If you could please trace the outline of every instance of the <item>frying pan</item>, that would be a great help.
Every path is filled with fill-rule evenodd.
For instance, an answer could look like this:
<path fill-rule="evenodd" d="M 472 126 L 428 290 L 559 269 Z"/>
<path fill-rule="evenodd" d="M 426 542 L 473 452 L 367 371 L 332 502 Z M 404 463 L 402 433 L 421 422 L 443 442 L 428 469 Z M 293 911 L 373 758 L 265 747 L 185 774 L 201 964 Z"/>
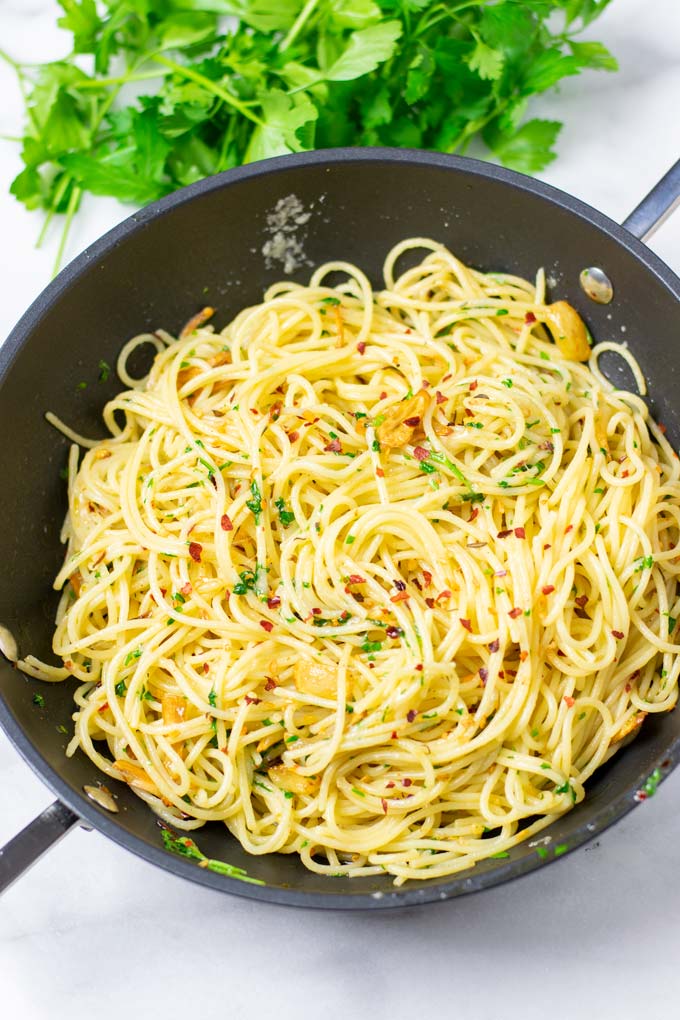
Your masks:
<path fill-rule="evenodd" d="M 217 308 L 217 326 L 223 326 L 241 307 L 259 301 L 265 288 L 285 273 L 276 255 L 282 240 L 296 259 L 294 278 L 304 282 L 312 266 L 337 257 L 357 263 L 379 284 L 384 254 L 406 236 L 433 236 L 475 267 L 531 276 L 544 265 L 554 297 L 568 300 L 580 311 L 596 338 L 626 339 L 648 381 L 652 414 L 666 425 L 669 442 L 680 447 L 680 356 L 680 280 L 642 243 L 680 197 L 679 162 L 621 226 L 581 202 L 530 178 L 479 161 L 417 151 L 349 148 L 280 157 L 233 170 L 190 186 L 136 213 L 80 255 L 30 307 L 0 351 L 0 476 L 3 480 L 0 552 L 4 582 L 0 587 L 0 622 L 13 633 L 21 653 L 49 657 L 57 596 L 50 587 L 64 554 L 57 538 L 66 507 L 61 473 L 69 444 L 44 422 L 44 411 L 52 409 L 81 433 L 104 436 L 100 409 L 116 390 L 115 380 L 97 383 L 98 360 L 113 362 L 127 337 L 162 326 L 174 332 L 207 300 Z M 195 837 L 205 855 L 240 866 L 265 885 L 247 885 L 164 851 L 155 815 L 123 784 L 115 784 L 119 813 L 111 814 L 85 796 L 83 785 L 96 785 L 100 775 L 83 753 L 68 759 L 63 754 L 71 729 L 72 684 L 39 685 L 5 662 L 0 663 L 0 723 L 21 755 L 59 798 L 0 853 L 0 892 L 74 825 L 85 824 L 160 867 L 214 889 L 283 904 L 337 908 L 393 907 L 445 899 L 491 886 L 546 865 L 600 833 L 652 792 L 680 758 L 680 713 L 649 716 L 637 738 L 588 782 L 587 798 L 544 831 L 552 839 L 541 856 L 530 844 L 514 847 L 507 860 L 489 860 L 460 875 L 394 887 L 388 877 L 330 878 L 310 873 L 291 855 L 248 856 L 220 823 L 208 825 Z M 615 288 L 611 304 L 597 304 L 580 288 L 579 275 L 587 267 L 601 268 Z M 281 227 L 276 203 L 294 195 L 303 212 Z M 602 366 L 617 385 L 632 385 L 615 356 Z M 36 690 L 44 696 L 44 707 L 33 702 Z"/>

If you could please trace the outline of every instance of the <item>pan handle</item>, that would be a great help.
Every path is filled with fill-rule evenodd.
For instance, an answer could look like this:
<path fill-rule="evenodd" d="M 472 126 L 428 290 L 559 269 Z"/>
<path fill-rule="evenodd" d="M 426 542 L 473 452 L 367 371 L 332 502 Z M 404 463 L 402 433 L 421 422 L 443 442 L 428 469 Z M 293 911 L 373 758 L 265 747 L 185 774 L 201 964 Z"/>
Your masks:
<path fill-rule="evenodd" d="M 671 214 L 680 203 L 680 159 L 665 175 L 624 221 L 622 225 L 630 232 L 641 240 L 646 242 Z"/>
<path fill-rule="evenodd" d="M 54 845 L 82 820 L 60 801 L 55 801 L 6 844 L 0 851 L 0 895 L 20 877 Z"/>

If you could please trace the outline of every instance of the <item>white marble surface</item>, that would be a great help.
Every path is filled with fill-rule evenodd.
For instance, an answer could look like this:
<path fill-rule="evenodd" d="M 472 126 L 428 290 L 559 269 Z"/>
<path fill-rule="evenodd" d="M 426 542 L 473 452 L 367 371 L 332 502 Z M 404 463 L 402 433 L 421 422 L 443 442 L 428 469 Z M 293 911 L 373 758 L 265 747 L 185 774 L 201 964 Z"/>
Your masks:
<path fill-rule="evenodd" d="M 0 1013 L 25 1020 L 156 1015 L 309 1018 L 439 1016 L 499 1020 L 659 1017 L 678 1010 L 680 972 L 676 960 L 680 939 L 680 770 L 657 795 L 594 844 L 527 879 L 465 900 L 407 912 L 355 915 L 286 910 L 215 895 L 164 874 L 93 833 L 74 832 L 6 895 L 0 908 Z M 679 155 L 680 7 L 676 0 L 617 0 L 589 34 L 606 40 L 623 64 L 618 76 L 590 74 L 564 84 L 560 95 L 543 100 L 541 113 L 566 120 L 558 161 L 543 177 L 621 219 Z M 57 240 L 55 236 L 37 253 L 33 246 L 40 225 L 6 194 L 7 183 L 19 166 L 14 146 L 0 141 L 0 337 L 47 282 Z M 60 45 L 50 0 L 1 0 L 0 45 L 28 60 L 54 57 Z M 49 793 L 0 734 L 0 842 L 7 839 L 52 800 Z M 70 256 L 128 213 L 115 202 L 101 199 L 89 201 L 72 235 Z M 19 105 L 11 74 L 0 64 L 0 133 L 16 134 Z M 680 272 L 680 212 L 655 236 L 652 247 Z"/>

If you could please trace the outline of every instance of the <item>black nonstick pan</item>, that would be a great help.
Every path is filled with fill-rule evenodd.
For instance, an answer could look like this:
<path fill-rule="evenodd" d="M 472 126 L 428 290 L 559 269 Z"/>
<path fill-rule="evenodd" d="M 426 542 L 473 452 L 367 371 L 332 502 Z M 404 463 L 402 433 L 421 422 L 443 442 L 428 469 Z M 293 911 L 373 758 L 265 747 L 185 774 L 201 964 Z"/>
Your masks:
<path fill-rule="evenodd" d="M 680 280 L 642 243 L 680 195 L 679 163 L 621 226 L 577 200 L 526 177 L 478 161 L 415 151 L 380 149 L 338 149 L 277 158 L 224 173 L 183 190 L 135 214 L 78 257 L 32 305 L 0 351 L 0 477 L 2 481 L 0 622 L 15 637 L 20 653 L 48 657 L 57 597 L 50 586 L 63 556 L 58 536 L 66 505 L 61 473 L 69 445 L 44 421 L 45 410 L 53 410 L 81 433 L 104 436 L 100 410 L 115 391 L 116 381 L 96 382 L 100 358 L 112 364 L 127 337 L 162 326 L 175 332 L 206 300 L 217 308 L 216 325 L 222 326 L 243 306 L 259 301 L 266 286 L 285 275 L 287 255 L 294 265 L 293 277 L 304 282 L 312 266 L 337 257 L 357 263 L 379 284 L 384 256 L 395 243 L 409 236 L 435 237 L 472 265 L 531 277 L 544 266 L 553 298 L 567 299 L 579 310 L 597 339 L 627 340 L 648 381 L 650 407 L 676 449 L 680 447 Z M 87 798 L 82 787 L 96 784 L 100 774 L 82 753 L 68 760 L 63 752 L 71 730 L 72 685 L 46 685 L 28 679 L 4 660 L 0 664 L 0 722 L 19 752 L 59 798 L 0 853 L 0 889 L 4 888 L 74 824 L 85 824 L 165 869 L 218 890 L 283 904 L 337 908 L 405 906 L 448 898 L 488 887 L 533 870 L 591 839 L 652 793 L 680 757 L 680 713 L 648 717 L 639 736 L 595 775 L 581 804 L 544 831 L 551 839 L 540 856 L 530 844 L 515 847 L 507 860 L 490 860 L 458 876 L 393 887 L 389 878 L 334 879 L 309 873 L 291 856 L 252 857 L 217 823 L 198 831 L 197 840 L 204 854 L 242 867 L 265 885 L 247 885 L 164 851 L 155 815 L 123 784 L 114 784 L 119 811 L 114 815 Z M 603 272 L 614 288 L 611 303 L 598 303 L 583 290 L 580 274 L 587 268 Z M 631 385 L 618 358 L 602 365 L 616 383 Z M 600 299 L 607 296 L 599 273 L 589 273 L 587 287 Z M 36 690 L 43 696 L 44 706 L 33 703 Z"/>

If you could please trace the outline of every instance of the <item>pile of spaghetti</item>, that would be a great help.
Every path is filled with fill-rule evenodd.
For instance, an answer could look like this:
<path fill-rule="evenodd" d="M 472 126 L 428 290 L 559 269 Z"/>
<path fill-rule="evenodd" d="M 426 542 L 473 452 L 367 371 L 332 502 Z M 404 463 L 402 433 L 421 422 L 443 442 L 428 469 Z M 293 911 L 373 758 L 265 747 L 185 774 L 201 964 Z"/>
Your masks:
<path fill-rule="evenodd" d="M 251 854 L 297 853 L 309 870 L 335 875 L 391 874 L 396 883 L 456 873 L 530 838 L 582 799 L 587 778 L 639 728 L 646 716 L 675 706 L 680 663 L 673 633 L 679 608 L 680 463 L 638 395 L 614 389 L 596 366 L 606 342 L 590 351 L 582 321 L 565 301 L 546 305 L 542 273 L 533 285 L 514 276 L 474 272 L 438 243 L 413 238 L 389 252 L 379 292 L 355 266 L 335 261 L 316 270 L 307 286 L 281 282 L 219 333 L 199 314 L 177 340 L 163 333 L 137 337 L 124 348 L 117 369 L 127 388 L 103 412 L 112 438 L 71 452 L 66 562 L 54 585 L 64 589 L 53 644 L 64 670 L 27 658 L 21 667 L 40 679 L 78 678 L 71 754 L 81 748 L 108 777 L 125 781 L 173 828 L 187 831 L 219 819 Z M 139 382 L 128 377 L 125 361 L 134 347 L 150 342 L 158 349 L 150 375 Z M 630 365 L 642 393 L 645 383 L 625 347 L 616 348 Z M 412 266 L 397 274 L 397 261 L 407 252 Z M 424 249 L 424 259 L 413 268 L 413 249 Z"/>

